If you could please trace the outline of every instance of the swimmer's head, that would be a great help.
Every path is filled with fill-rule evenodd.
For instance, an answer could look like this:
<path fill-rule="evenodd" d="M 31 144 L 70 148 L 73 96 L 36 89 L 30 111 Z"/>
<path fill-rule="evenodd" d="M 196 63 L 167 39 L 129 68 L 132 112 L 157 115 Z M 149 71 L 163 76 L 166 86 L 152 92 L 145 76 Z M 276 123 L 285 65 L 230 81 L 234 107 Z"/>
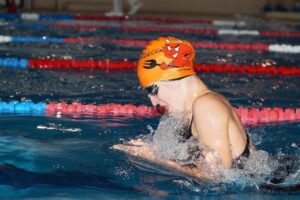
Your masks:
<path fill-rule="evenodd" d="M 164 81 L 177 79 L 196 74 L 193 67 L 193 63 L 195 55 L 195 51 L 190 42 L 184 40 L 180 40 L 176 38 L 167 36 L 169 37 L 161 37 L 157 39 L 150 42 L 145 48 L 142 53 L 138 62 L 137 69 L 137 74 L 142 87 L 147 87 L 152 85 L 160 81 Z"/>

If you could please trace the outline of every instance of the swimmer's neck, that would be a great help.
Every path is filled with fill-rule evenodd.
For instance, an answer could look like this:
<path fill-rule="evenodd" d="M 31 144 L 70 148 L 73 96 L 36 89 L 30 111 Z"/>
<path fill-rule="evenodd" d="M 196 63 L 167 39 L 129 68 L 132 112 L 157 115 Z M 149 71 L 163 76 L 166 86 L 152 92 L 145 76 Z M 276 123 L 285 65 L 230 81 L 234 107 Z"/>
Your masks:
<path fill-rule="evenodd" d="M 182 85 L 185 91 L 183 93 L 185 96 L 185 100 L 183 104 L 184 104 L 183 106 L 185 111 L 192 111 L 192 108 L 193 104 L 197 98 L 209 92 L 211 92 L 210 91 L 203 81 L 195 75 L 193 75 L 182 79 Z"/>

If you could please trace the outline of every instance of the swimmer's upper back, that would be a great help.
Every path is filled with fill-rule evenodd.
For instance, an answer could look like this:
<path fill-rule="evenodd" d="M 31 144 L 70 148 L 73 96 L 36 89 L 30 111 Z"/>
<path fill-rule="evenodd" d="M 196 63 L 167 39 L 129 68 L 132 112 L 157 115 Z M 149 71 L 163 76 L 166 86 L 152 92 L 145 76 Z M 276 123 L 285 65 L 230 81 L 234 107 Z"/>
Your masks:
<path fill-rule="evenodd" d="M 221 95 L 208 90 L 208 91 L 203 94 L 197 98 L 196 102 L 203 105 L 203 111 L 208 113 L 198 113 L 198 117 L 200 115 L 207 118 L 212 117 L 211 122 L 215 118 L 216 122 L 219 115 L 221 119 L 223 115 L 226 115 L 227 123 L 226 131 L 229 142 L 230 148 L 231 148 L 232 158 L 235 158 L 242 154 L 245 148 L 247 142 L 247 138 L 246 133 L 240 119 L 233 109 L 228 101 Z M 199 142 L 206 142 L 204 141 L 214 142 L 210 140 L 217 140 L 216 137 L 210 136 L 210 134 L 204 132 L 206 131 L 196 126 L 193 120 L 192 130 L 193 136 L 199 140 Z M 197 115 L 198 111 L 193 109 L 193 116 Z M 206 126 L 206 124 L 201 124 L 201 120 L 199 125 Z M 203 133 L 199 133 L 199 131 L 203 130 Z M 218 126 L 217 122 L 215 126 Z M 224 132 L 221 129 L 220 132 Z"/>

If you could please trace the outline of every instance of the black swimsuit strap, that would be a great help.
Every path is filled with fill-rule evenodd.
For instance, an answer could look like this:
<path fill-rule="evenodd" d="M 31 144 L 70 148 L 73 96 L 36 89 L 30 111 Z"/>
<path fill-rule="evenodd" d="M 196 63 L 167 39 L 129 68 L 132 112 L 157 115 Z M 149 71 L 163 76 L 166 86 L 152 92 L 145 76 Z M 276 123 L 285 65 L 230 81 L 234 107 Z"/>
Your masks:
<path fill-rule="evenodd" d="M 244 165 L 247 159 L 249 158 L 250 154 L 250 139 L 248 134 L 246 132 L 247 142 L 245 148 L 242 154 L 238 157 L 233 160 L 232 165 L 235 168 L 243 169 L 244 167 Z"/>
<path fill-rule="evenodd" d="M 191 119 L 191 120 L 188 131 L 189 135 L 188 133 L 188 138 L 187 138 L 188 140 L 191 136 L 192 138 L 192 127 L 193 119 L 193 115 Z"/>
<path fill-rule="evenodd" d="M 250 155 L 250 141 L 249 136 L 246 132 L 247 142 L 245 148 L 243 152 L 240 156 L 240 157 L 244 157 L 248 158 Z"/>

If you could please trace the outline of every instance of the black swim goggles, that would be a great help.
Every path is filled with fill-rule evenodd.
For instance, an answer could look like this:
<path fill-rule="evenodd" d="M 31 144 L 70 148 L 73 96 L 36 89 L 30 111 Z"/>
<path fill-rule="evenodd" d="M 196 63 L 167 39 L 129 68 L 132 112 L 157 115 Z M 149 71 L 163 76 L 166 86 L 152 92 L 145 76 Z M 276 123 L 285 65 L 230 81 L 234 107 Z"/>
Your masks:
<path fill-rule="evenodd" d="M 159 86 L 156 84 L 154 84 L 145 88 L 144 89 L 147 93 L 149 95 L 157 95 L 158 94 Z"/>

